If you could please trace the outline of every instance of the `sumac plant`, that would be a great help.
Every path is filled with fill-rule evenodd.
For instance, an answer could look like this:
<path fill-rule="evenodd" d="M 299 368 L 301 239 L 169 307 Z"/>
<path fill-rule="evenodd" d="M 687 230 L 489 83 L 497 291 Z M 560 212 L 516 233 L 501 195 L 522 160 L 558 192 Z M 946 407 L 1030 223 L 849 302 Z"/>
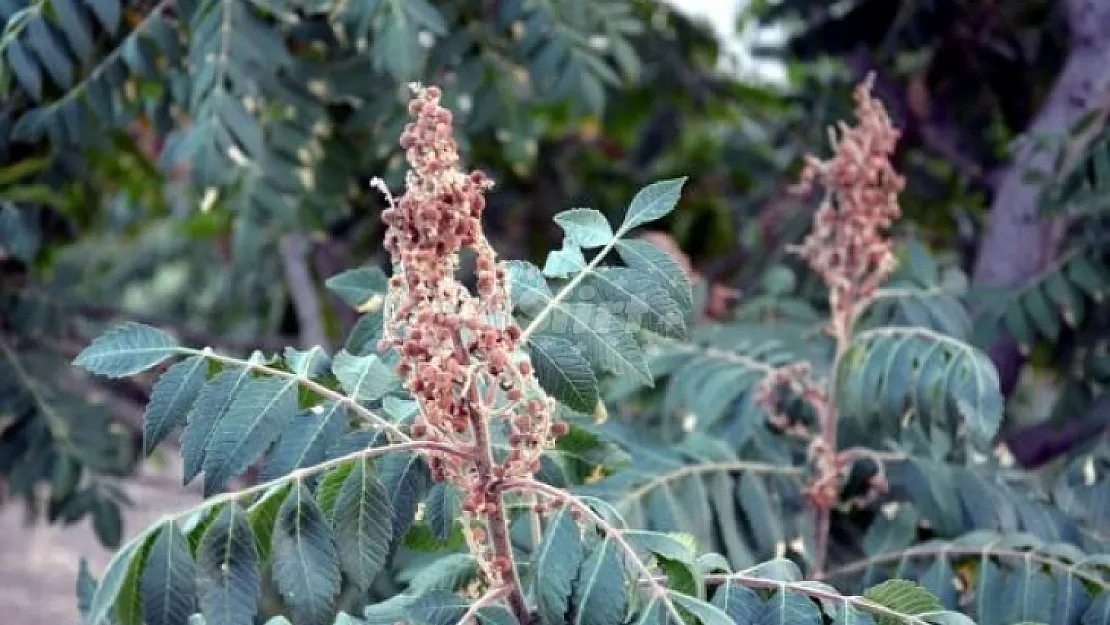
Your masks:
<path fill-rule="evenodd" d="M 320 348 L 243 358 L 182 346 L 167 332 L 130 322 L 107 332 L 80 353 L 76 363 L 96 374 L 119 377 L 165 365 L 145 414 L 144 435 L 147 452 L 180 427 L 186 482 L 203 473 L 206 501 L 147 528 L 122 548 L 96 582 L 84 568 L 77 586 L 87 625 L 297 623 L 545 625 L 866 623 L 1109 623 L 1105 557 L 1089 556 L 1107 502 L 1097 451 L 1078 459 L 1043 500 L 1015 493 L 1026 480 L 983 454 L 999 425 L 1003 405 L 989 360 L 950 332 L 962 312 L 957 299 L 905 308 L 905 318 L 941 321 L 914 326 L 879 304 L 913 300 L 916 286 L 883 288 L 897 268 L 894 242 L 884 232 L 899 215 L 897 195 L 904 183 L 888 162 L 898 135 L 864 85 L 857 94 L 858 126 L 841 128 L 831 161 L 809 160 L 802 184 L 827 191 L 810 236 L 795 250 L 827 284 L 829 318 L 793 338 L 810 349 L 793 353 L 770 321 L 756 343 L 745 342 L 743 324 L 705 325 L 694 311 L 698 300 L 678 262 L 632 233 L 671 212 L 679 199 L 683 180 L 655 182 L 636 194 L 617 228 L 599 211 L 574 208 L 555 217 L 566 238 L 541 269 L 525 262 L 500 261 L 483 234 L 481 219 L 491 182 L 483 173 L 462 171 L 449 112 L 437 87 L 415 87 L 401 144 L 409 162 L 405 193 L 396 199 L 377 181 L 390 206 L 382 214 L 393 273 L 366 266 L 332 277 L 326 285 L 363 314 L 341 351 L 329 356 Z M 224 489 L 257 464 L 260 482 L 239 490 Z M 950 542 L 920 542 L 963 530 L 984 530 Z M 837 578 L 867 590 L 848 595 L 829 584 Z M 841 536 L 846 517 L 866 533 Z M 787 297 L 764 306 L 792 309 Z"/>

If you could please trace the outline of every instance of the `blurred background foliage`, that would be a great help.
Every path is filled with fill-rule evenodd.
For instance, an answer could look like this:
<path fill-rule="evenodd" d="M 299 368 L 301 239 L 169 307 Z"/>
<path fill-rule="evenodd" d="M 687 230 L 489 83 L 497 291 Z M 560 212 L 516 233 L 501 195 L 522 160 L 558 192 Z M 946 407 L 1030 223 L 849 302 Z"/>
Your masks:
<path fill-rule="evenodd" d="M 1105 228 L 1110 167 L 1102 97 L 1083 102 L 1084 118 L 1033 140 L 1055 154 L 1051 171 L 1021 170 L 1020 180 L 1037 188 L 1039 220 L 1063 232 L 1037 271 L 1007 285 L 980 280 L 976 272 L 1001 186 L 1016 169 L 1013 146 L 1043 112 L 1076 44 L 1066 2 L 987 0 L 754 0 L 737 15 L 737 31 L 760 33 L 748 63 L 781 69 L 781 79 L 767 80 L 737 70 L 731 43 L 666 2 L 643 0 L 200 0 L 2 0 L 0 135 L 0 499 L 25 501 L 37 516 L 69 522 L 91 515 L 100 538 L 109 546 L 119 541 L 120 480 L 132 472 L 151 380 L 106 381 L 78 375 L 67 363 L 107 323 L 127 318 L 165 327 L 192 344 L 271 352 L 286 344 L 339 344 L 359 317 L 321 287 L 325 278 L 346 268 L 384 262 L 378 214 L 385 202 L 368 184 L 375 175 L 400 190 L 403 161 L 396 143 L 409 81 L 440 83 L 461 127 L 467 160 L 494 178 L 486 231 L 503 257 L 536 259 L 560 240 L 550 216 L 576 205 L 616 212 L 647 181 L 689 175 L 680 208 L 660 226 L 701 279 L 707 320 L 760 324 L 761 332 L 786 334 L 821 317 L 822 286 L 783 250 L 807 231 L 815 204 L 787 193 L 805 153 L 822 151 L 830 122 L 850 116 L 852 87 L 869 72 L 903 135 L 897 165 L 909 180 L 898 235 L 936 266 L 931 285 L 975 302 L 970 327 L 984 349 L 1008 334 L 1017 346 L 1024 383 L 1012 383 L 1004 440 L 1025 465 L 1046 463 L 1103 433 L 1110 411 L 1103 389 L 1110 376 L 1110 311 L 1101 296 L 1110 286 Z M 883 313 L 913 315 L 921 310 L 903 303 Z M 1027 252 L 1012 240 L 1010 254 Z"/>

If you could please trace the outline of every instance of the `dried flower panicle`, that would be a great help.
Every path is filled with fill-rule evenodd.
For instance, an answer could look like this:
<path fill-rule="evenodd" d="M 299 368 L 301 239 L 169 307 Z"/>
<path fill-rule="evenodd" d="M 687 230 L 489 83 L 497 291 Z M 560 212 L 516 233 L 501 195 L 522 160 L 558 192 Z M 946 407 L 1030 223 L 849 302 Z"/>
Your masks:
<path fill-rule="evenodd" d="M 890 163 L 900 132 L 894 128 L 881 102 L 871 97 L 872 77 L 867 78 L 854 92 L 856 126 L 838 125 L 839 133 L 830 132 L 835 154 L 827 162 L 808 155 L 796 191 L 807 194 L 819 183 L 827 193 L 814 217 L 814 228 L 801 244 L 790 249 L 801 256 L 821 276 L 829 288 L 830 315 L 829 332 L 837 342 L 838 356 L 851 340 L 857 313 L 897 266 L 892 244 L 885 232 L 901 214 L 897 195 L 905 187 L 905 180 Z M 779 409 L 779 392 L 786 389 L 812 406 L 819 428 L 819 435 L 812 437 L 809 452 L 814 472 L 805 489 L 805 496 L 816 509 L 823 512 L 827 538 L 828 511 L 840 502 L 841 490 L 857 454 L 836 449 L 836 408 L 827 386 L 812 379 L 808 363 L 795 363 L 772 370 L 757 388 L 756 402 L 768 412 L 770 425 L 789 434 L 808 436 L 808 432 Z M 885 478 L 881 469 L 860 501 L 867 501 L 885 489 Z M 824 554 L 824 545 L 817 552 Z"/>
<path fill-rule="evenodd" d="M 796 190 L 808 193 L 816 183 L 826 188 L 826 197 L 815 216 L 813 230 L 801 244 L 793 248 L 829 284 L 834 333 L 847 332 L 850 328 L 836 326 L 849 318 L 856 303 L 871 296 L 893 271 L 896 263 L 892 244 L 884 232 L 902 214 L 896 196 L 905 186 L 905 179 L 896 172 L 890 160 L 900 134 L 892 124 L 881 102 L 871 96 L 871 78 L 857 86 L 854 95 L 857 126 L 839 125 L 839 137 L 833 134 L 834 156 L 826 162 L 809 155 Z"/>
<path fill-rule="evenodd" d="M 491 553 L 490 531 L 476 523 L 490 507 L 500 507 L 500 493 L 493 481 L 532 476 L 539 468 L 540 456 L 568 426 L 553 421 L 554 403 L 538 386 L 530 360 L 520 356 L 521 331 L 512 318 L 507 272 L 483 234 L 481 219 L 486 203 L 483 195 L 493 184 L 481 170 L 465 173 L 460 169 L 458 148 L 452 133 L 452 113 L 440 104 L 441 92 L 436 86 L 417 87 L 407 109 L 413 118 L 399 139 L 411 168 L 406 177 L 406 192 L 381 215 L 387 229 L 385 244 L 395 268 L 386 302 L 384 337 L 379 349 L 395 348 L 401 355 L 397 371 L 422 408 L 411 430 L 412 437 L 447 443 L 458 449 L 474 449 L 473 458 L 429 452 L 429 463 L 436 481 L 449 480 L 467 494 L 462 506 L 468 541 L 493 581 L 502 580 L 512 566 Z M 489 429 L 493 419 L 499 419 L 509 436 L 510 452 L 498 462 L 490 450 Z M 462 249 L 470 249 L 476 255 L 476 293 L 472 293 L 457 277 Z"/>

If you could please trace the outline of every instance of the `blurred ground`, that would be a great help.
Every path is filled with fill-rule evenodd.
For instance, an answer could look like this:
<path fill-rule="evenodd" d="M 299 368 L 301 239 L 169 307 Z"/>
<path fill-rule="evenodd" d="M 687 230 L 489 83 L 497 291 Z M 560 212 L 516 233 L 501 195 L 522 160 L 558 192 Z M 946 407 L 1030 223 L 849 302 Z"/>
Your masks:
<path fill-rule="evenodd" d="M 25 525 L 25 507 L 13 504 L 0 506 L 0 622 L 23 625 L 72 625 L 80 622 L 76 607 L 75 584 L 80 556 L 88 557 L 92 573 L 98 577 L 113 554 L 97 543 L 89 519 L 70 526 Z M 200 499 L 199 494 L 178 488 L 179 467 L 167 468 L 167 477 L 152 478 L 152 483 L 129 483 L 126 489 L 135 505 L 124 510 L 124 531 L 126 540 L 166 513 L 178 511 L 196 504 Z"/>

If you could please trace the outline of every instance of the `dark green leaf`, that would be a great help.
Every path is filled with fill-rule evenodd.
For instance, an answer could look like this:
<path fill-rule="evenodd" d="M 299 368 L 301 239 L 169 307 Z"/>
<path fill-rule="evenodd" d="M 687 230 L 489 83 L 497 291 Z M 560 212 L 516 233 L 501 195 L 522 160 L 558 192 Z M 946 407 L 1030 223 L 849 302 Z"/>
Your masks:
<path fill-rule="evenodd" d="M 201 390 L 207 377 L 207 363 L 201 356 L 193 356 L 170 367 L 154 385 L 149 403 L 145 412 L 143 426 L 143 437 L 144 453 L 148 455 L 175 429 L 186 424 L 188 413 Z"/>
<path fill-rule="evenodd" d="M 554 335 L 536 335 L 529 341 L 529 351 L 539 383 L 550 395 L 573 410 L 591 415 L 598 402 L 598 382 L 588 362 L 570 341 Z"/>
<path fill-rule="evenodd" d="M 546 534 L 532 560 L 531 569 L 534 573 L 537 610 L 542 625 L 565 625 L 569 610 L 571 594 L 583 559 L 583 546 L 578 525 L 569 506 L 564 506 L 551 517 Z"/>
<path fill-rule="evenodd" d="M 196 566 L 187 540 L 176 523 L 170 522 L 163 525 L 151 547 L 141 579 L 143 617 L 148 625 L 186 625 L 190 615 L 196 612 L 197 593 L 196 584 Z"/>
<path fill-rule="evenodd" d="M 371 466 L 366 460 L 357 460 L 338 494 L 332 515 L 335 529 L 335 536 L 343 569 L 357 588 L 365 590 L 381 570 L 389 553 L 393 537 L 393 528 L 390 521 L 394 513 L 389 497 L 384 487 L 371 472 Z"/>
<path fill-rule="evenodd" d="M 294 485 L 278 513 L 273 538 L 274 579 L 285 602 L 292 610 L 297 623 L 307 625 L 329 625 L 334 617 L 334 599 L 340 588 L 340 577 L 338 567 L 339 555 L 331 527 L 305 485 L 299 483 Z"/>
<path fill-rule="evenodd" d="M 132 322 L 127 322 L 106 332 L 97 338 L 77 356 L 73 363 L 95 373 L 111 377 L 125 377 L 144 371 L 156 365 L 176 353 L 178 345 L 172 336 L 159 329 Z"/>
<path fill-rule="evenodd" d="M 576 246 L 587 249 L 604 246 L 613 240 L 614 234 L 608 221 L 603 214 L 595 210 L 589 209 L 572 209 L 560 213 L 554 216 L 554 221 L 562 228 L 566 235 Z"/>
<path fill-rule="evenodd" d="M 296 415 L 297 405 L 297 388 L 295 380 L 272 378 L 248 379 L 235 397 L 224 416 L 214 428 L 206 449 L 203 466 L 205 475 L 204 486 L 206 495 L 214 492 L 233 478 L 239 475 L 258 459 L 279 433 L 284 430 Z"/>
<path fill-rule="evenodd" d="M 597 545 L 581 565 L 578 580 L 574 587 L 572 602 L 575 611 L 573 625 L 619 625 L 622 621 L 626 608 L 626 597 L 624 571 L 619 553 L 618 546 L 610 539 L 606 538 Z"/>
<path fill-rule="evenodd" d="M 643 224 L 662 218 L 672 211 L 680 198 L 681 190 L 685 182 L 686 178 L 679 178 L 652 183 L 640 190 L 633 199 L 626 213 L 624 221 L 618 231 L 618 236 L 622 236 L 632 229 Z"/>
<path fill-rule="evenodd" d="M 348 423 L 348 414 L 342 403 L 330 401 L 322 405 L 298 414 L 281 433 L 279 439 L 269 453 L 266 463 L 261 473 L 260 479 L 265 481 L 277 478 L 287 474 L 293 470 L 317 464 L 325 460 L 327 450 L 338 442 Z"/>
<path fill-rule="evenodd" d="M 205 532 L 197 551 L 197 560 L 199 599 L 201 612 L 208 623 L 224 625 L 251 625 L 258 608 L 258 597 L 261 590 L 259 570 L 259 560 L 247 515 L 238 505 L 233 503 L 225 507 Z"/>
<path fill-rule="evenodd" d="M 880 605 L 903 614 L 916 615 L 944 610 L 938 599 L 922 586 L 907 580 L 896 579 L 888 581 L 868 589 L 864 594 L 865 598 Z M 876 615 L 875 620 L 878 625 L 901 625 L 903 620 L 895 617 L 884 615 Z"/>

